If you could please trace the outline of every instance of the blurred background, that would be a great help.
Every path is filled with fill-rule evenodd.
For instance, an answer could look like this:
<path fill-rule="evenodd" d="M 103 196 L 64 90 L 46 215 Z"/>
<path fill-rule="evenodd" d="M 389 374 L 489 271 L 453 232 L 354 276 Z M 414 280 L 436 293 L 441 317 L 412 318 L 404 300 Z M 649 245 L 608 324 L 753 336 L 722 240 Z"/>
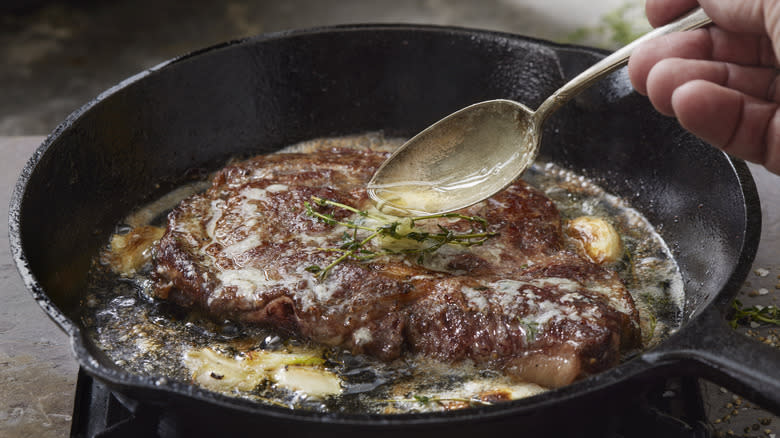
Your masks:
<path fill-rule="evenodd" d="M 350 23 L 423 23 L 472 27 L 529 35 L 553 41 L 578 43 L 607 48 L 614 48 L 649 29 L 643 10 L 643 0 L 484 0 L 283 0 L 196 0 L 184 1 L 162 0 L 0 0 L 0 104 L 0 136 L 45 135 L 69 114 L 110 86 L 134 74 L 170 58 L 222 42 L 258 34 L 289 29 Z"/>

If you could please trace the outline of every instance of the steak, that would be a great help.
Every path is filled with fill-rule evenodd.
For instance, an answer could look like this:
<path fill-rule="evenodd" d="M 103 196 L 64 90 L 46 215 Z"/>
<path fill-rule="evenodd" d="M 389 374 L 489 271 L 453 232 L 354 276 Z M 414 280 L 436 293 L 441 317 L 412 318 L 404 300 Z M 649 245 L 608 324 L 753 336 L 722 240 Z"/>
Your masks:
<path fill-rule="evenodd" d="M 616 274 L 580 255 L 567 244 L 558 210 L 550 199 L 520 180 L 490 199 L 459 212 L 486 219 L 488 232 L 497 233 L 481 245 L 468 247 L 446 244 L 433 253 L 405 255 L 402 251 L 362 260 L 352 256 L 333 266 L 324 278 L 312 266 L 327 266 L 340 255 L 335 251 L 353 231 L 307 214 L 306 203 L 317 197 L 366 210 L 373 207 L 364 187 L 374 171 L 387 158 L 387 153 L 349 148 L 335 148 L 308 153 L 284 153 L 264 155 L 228 165 L 215 175 L 209 190 L 186 199 L 168 215 L 167 229 L 153 252 L 152 293 L 155 297 L 207 313 L 214 318 L 260 325 L 329 346 L 336 346 L 389 361 L 405 354 L 417 354 L 448 362 L 469 361 L 498 369 L 517 379 L 555 388 L 618 364 L 622 351 L 640 346 L 638 313 L 632 298 Z M 472 226 L 466 219 L 440 218 L 424 226 L 464 231 Z M 320 209 L 340 221 L 356 220 L 357 215 L 347 210 L 325 206 Z"/>

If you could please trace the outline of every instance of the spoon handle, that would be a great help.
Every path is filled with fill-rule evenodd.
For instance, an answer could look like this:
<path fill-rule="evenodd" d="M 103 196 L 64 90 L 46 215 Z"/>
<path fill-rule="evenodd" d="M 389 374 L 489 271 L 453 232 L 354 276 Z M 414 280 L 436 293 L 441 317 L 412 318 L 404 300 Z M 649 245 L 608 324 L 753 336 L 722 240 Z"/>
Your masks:
<path fill-rule="evenodd" d="M 649 32 L 609 55 L 587 69 L 565 84 L 542 103 L 536 112 L 539 120 L 543 120 L 553 111 L 603 76 L 626 64 L 630 56 L 636 47 L 644 42 L 669 33 L 696 29 L 712 22 L 702 8 L 698 7 L 674 21 Z"/>

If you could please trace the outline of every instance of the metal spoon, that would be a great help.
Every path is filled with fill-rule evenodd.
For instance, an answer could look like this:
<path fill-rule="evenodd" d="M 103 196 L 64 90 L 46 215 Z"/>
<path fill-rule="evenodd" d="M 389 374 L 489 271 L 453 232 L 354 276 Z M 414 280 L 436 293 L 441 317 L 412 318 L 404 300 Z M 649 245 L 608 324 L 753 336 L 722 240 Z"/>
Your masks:
<path fill-rule="evenodd" d="M 542 135 L 542 123 L 560 106 L 605 75 L 624 65 L 635 48 L 644 41 L 674 32 L 694 29 L 709 24 L 711 20 L 700 7 L 673 22 L 653 30 L 606 57 L 571 80 L 549 97 L 534 112 L 521 103 L 503 99 L 480 102 L 457 111 L 432 125 L 405 143 L 381 165 L 368 184 L 368 191 L 380 210 L 407 216 L 448 212 L 472 205 L 493 195 L 511 183 L 536 159 Z"/>

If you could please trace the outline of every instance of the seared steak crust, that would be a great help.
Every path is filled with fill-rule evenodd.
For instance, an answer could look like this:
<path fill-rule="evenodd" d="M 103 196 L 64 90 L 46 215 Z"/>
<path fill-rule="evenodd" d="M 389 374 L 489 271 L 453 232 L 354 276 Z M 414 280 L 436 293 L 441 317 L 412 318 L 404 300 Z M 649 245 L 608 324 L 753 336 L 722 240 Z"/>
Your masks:
<path fill-rule="evenodd" d="M 638 315 L 630 295 L 615 274 L 565 248 L 558 210 L 547 197 L 520 181 L 489 200 L 462 212 L 487 218 L 490 230 L 499 234 L 480 246 L 468 248 L 445 246 L 419 264 L 416 257 L 384 256 L 368 261 L 343 261 L 321 282 L 306 267 L 328 265 L 336 256 L 326 248 L 338 247 L 345 228 L 328 225 L 305 214 L 304 203 L 314 195 L 364 209 L 371 205 L 363 187 L 386 154 L 352 149 L 333 149 L 312 153 L 263 155 L 227 166 L 214 177 L 210 190 L 184 200 L 168 217 L 168 228 L 155 250 L 152 294 L 183 306 L 200 309 L 215 317 L 268 326 L 322 343 L 390 360 L 406 351 L 448 361 L 471 360 L 501 369 L 523 380 L 554 387 L 617 364 L 622 349 L 637 347 L 639 340 Z M 451 229 L 469 229 L 465 220 L 441 222 Z M 335 208 L 328 212 L 348 221 L 349 212 Z"/>

